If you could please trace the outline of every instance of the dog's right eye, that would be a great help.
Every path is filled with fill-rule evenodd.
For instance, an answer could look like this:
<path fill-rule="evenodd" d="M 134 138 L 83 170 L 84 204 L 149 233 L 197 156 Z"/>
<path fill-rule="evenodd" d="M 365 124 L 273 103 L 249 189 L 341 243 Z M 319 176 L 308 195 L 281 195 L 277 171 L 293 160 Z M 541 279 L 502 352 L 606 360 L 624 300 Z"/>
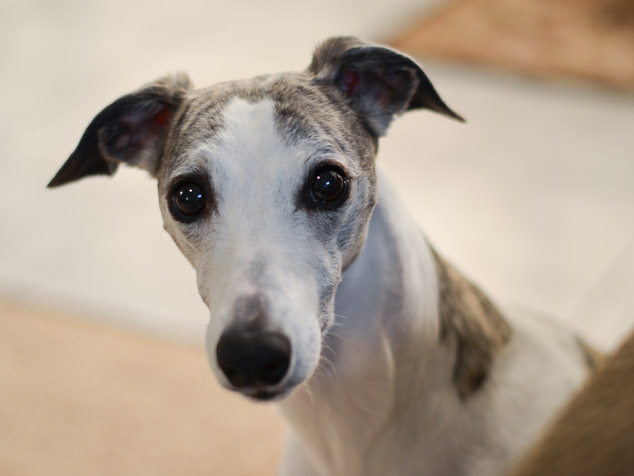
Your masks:
<path fill-rule="evenodd" d="M 181 221 L 186 222 L 194 221 L 207 207 L 207 200 L 202 187 L 194 182 L 189 181 L 177 185 L 173 190 L 172 197 L 170 205 L 174 216 Z"/>

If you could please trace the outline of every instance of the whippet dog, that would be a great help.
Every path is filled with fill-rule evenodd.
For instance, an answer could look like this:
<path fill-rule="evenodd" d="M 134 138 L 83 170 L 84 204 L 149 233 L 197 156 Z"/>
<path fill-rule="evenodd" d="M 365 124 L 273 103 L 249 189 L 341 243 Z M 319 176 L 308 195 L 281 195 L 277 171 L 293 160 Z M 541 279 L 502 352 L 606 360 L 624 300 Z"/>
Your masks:
<path fill-rule="evenodd" d="M 397 198 L 397 193 L 374 167 L 378 141 L 396 115 L 412 109 L 428 109 L 457 120 L 463 120 L 444 103 L 421 68 L 413 60 L 386 47 L 369 45 L 349 36 L 326 40 L 316 51 L 306 72 L 268 75 L 195 90 L 186 75 L 167 76 L 117 100 L 94 117 L 75 150 L 48 186 L 57 186 L 95 174 L 113 175 L 120 163 L 143 168 L 156 178 L 164 227 L 197 272 L 198 291 L 211 312 L 206 341 L 210 366 L 221 384 L 256 401 L 277 400 L 292 429 L 281 473 L 288 476 L 495 475 L 528 443 L 587 373 L 587 352 L 572 335 L 537 320 L 507 320 L 493 303 L 433 250 Z"/>

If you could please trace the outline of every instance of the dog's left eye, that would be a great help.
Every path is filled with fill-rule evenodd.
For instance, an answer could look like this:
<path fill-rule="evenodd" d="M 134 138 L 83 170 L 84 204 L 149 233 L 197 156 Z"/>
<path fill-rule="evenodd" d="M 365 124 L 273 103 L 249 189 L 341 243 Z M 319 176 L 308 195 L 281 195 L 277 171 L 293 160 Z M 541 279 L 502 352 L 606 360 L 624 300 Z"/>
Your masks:
<path fill-rule="evenodd" d="M 172 204 L 175 217 L 183 221 L 188 222 L 192 221 L 205 210 L 207 202 L 202 187 L 194 182 L 186 182 L 175 186 L 172 197 Z"/>
<path fill-rule="evenodd" d="M 317 169 L 312 178 L 312 183 L 310 187 L 310 197 L 315 204 L 330 207 L 338 206 L 345 198 L 348 186 L 348 181 L 344 174 L 335 168 L 327 167 Z"/>

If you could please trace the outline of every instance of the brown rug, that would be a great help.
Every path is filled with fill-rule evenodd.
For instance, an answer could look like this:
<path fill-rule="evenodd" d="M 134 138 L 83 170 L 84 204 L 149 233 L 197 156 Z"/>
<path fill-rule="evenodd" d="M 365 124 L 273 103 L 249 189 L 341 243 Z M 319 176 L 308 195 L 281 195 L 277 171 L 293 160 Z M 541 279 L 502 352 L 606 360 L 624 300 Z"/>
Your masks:
<path fill-rule="evenodd" d="M 435 12 L 414 24 L 402 34 L 393 39 L 392 45 L 413 55 L 450 59 L 520 72 L 528 75 L 573 78 L 593 81 L 620 88 L 634 89 L 634 0 L 457 0 L 446 3 Z"/>
<path fill-rule="evenodd" d="M 49 312 L 14 307 L 0 301 L 0 475 L 5 476 L 198 476 L 263 476 L 276 474 L 284 432 L 281 420 L 271 405 L 256 405 L 219 387 L 214 381 L 202 350 L 149 339 L 80 319 L 72 319 Z"/>

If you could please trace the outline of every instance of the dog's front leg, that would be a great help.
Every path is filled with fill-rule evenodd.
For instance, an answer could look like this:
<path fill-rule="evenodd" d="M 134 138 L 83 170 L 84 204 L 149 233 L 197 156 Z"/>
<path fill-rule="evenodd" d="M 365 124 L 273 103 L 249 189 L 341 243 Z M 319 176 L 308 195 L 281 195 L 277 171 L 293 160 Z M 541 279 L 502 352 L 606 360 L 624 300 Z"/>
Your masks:
<path fill-rule="evenodd" d="M 287 438 L 279 474 L 279 476 L 324 476 L 316 470 L 305 454 L 304 450 L 302 449 L 295 436 L 291 433 Z"/>

